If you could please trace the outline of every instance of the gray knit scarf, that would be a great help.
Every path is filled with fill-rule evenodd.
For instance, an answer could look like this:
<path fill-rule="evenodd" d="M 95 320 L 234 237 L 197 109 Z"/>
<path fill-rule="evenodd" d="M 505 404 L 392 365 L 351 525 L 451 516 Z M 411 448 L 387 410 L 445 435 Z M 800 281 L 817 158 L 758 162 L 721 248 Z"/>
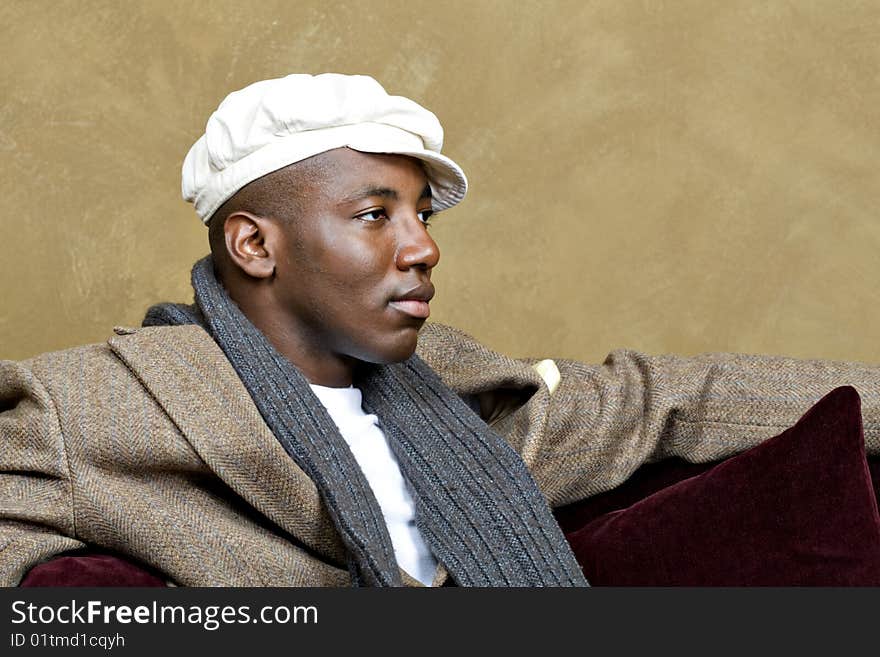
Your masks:
<path fill-rule="evenodd" d="M 376 415 L 412 491 L 416 510 L 416 523 L 436 558 L 445 565 L 452 579 L 460 586 L 583 586 L 587 583 L 545 500 L 518 454 L 480 419 L 416 354 L 404 362 L 387 366 L 363 364 L 354 383 L 362 390 L 364 410 Z M 203 326 L 226 354 L 270 429 L 290 456 L 313 479 L 348 551 L 353 585 L 402 586 L 392 543 L 379 506 L 369 484 L 334 423 L 300 371 L 280 354 L 232 301 L 214 275 L 210 255 L 196 263 L 191 273 L 196 305 L 160 304 L 149 309 L 144 326 L 194 324 Z"/>

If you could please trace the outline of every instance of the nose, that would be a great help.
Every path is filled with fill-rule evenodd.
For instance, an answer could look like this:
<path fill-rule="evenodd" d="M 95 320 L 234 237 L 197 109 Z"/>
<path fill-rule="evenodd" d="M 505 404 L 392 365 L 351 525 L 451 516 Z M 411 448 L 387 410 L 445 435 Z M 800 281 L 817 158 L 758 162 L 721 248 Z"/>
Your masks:
<path fill-rule="evenodd" d="M 403 222 L 400 231 L 396 256 L 397 269 L 404 270 L 415 267 L 429 271 L 438 264 L 440 255 L 438 247 L 419 218 L 414 214 L 412 218 Z"/>

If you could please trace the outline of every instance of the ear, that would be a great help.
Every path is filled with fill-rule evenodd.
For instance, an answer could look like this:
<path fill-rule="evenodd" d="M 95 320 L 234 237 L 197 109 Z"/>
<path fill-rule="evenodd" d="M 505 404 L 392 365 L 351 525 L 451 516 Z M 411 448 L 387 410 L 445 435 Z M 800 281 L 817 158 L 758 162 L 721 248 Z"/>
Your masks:
<path fill-rule="evenodd" d="M 237 211 L 227 216 L 224 223 L 224 234 L 227 253 L 234 264 L 250 277 L 263 279 L 271 277 L 275 270 L 274 243 L 278 227 L 272 220 L 244 211 Z"/>

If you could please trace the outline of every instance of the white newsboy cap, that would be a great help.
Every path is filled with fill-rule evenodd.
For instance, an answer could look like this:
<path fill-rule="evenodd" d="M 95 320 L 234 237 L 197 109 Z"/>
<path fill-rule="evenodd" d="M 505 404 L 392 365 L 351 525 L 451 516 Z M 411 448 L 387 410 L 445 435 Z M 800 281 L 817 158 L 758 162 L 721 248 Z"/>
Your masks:
<path fill-rule="evenodd" d="M 368 76 L 353 76 L 328 73 L 319 75 L 298 74 L 256 82 L 227 96 L 207 121 L 205 132 L 189 150 L 182 167 L 182 193 L 185 200 L 193 203 L 197 214 L 205 224 L 221 204 L 249 182 L 291 164 L 334 148 L 347 147 L 363 152 L 407 155 L 422 160 L 432 191 L 434 210 L 446 209 L 462 201 L 467 189 L 467 181 L 461 167 L 440 152 L 443 140 L 443 128 L 435 115 L 410 99 L 389 95 L 377 81 Z"/>

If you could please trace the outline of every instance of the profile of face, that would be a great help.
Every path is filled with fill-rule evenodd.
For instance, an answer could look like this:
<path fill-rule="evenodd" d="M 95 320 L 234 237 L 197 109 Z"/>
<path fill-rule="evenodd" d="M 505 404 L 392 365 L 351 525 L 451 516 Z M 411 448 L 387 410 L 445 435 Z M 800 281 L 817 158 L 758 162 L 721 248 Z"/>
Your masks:
<path fill-rule="evenodd" d="M 290 207 L 297 207 L 293 217 L 270 224 L 266 229 L 264 246 L 270 254 L 273 266 L 269 289 L 274 315 L 269 333 L 294 345 L 303 359 L 355 360 L 381 364 L 399 362 L 411 356 L 416 347 L 418 333 L 429 314 L 428 303 L 435 293 L 430 274 L 439 261 L 439 249 L 427 230 L 431 209 L 431 191 L 420 161 L 400 155 L 369 154 L 342 148 L 322 154 L 320 172 L 295 188 L 296 199 L 291 199 Z"/>

